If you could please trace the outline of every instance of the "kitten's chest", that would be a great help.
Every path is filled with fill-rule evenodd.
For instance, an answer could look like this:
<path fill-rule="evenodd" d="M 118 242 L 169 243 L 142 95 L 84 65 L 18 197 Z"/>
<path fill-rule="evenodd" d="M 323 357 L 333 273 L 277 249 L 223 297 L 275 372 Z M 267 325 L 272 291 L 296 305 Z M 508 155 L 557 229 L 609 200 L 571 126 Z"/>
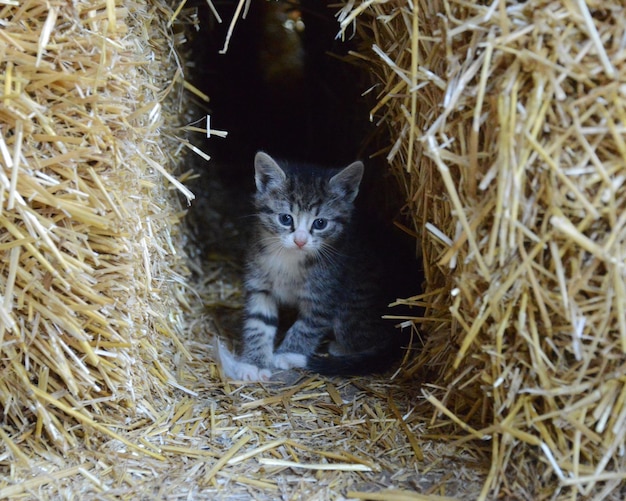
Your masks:
<path fill-rule="evenodd" d="M 306 264 L 305 257 L 299 252 L 287 252 L 274 255 L 265 256 L 263 264 L 267 278 L 271 285 L 271 289 L 273 294 L 280 302 L 288 305 L 292 305 L 296 304 L 306 285 L 309 270 Z"/>

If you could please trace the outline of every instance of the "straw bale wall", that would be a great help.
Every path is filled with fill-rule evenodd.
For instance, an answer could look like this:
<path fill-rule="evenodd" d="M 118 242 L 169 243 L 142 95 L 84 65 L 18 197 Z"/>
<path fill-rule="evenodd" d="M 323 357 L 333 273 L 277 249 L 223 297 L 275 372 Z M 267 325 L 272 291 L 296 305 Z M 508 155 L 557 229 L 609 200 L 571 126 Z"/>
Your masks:
<path fill-rule="evenodd" d="M 466 435 L 460 442 L 491 443 L 491 466 L 481 497 L 498 495 L 531 499 L 586 496 L 623 496 L 625 472 L 626 399 L 626 10 L 620 1 L 494 1 L 420 0 L 414 1 L 347 1 L 339 17 L 345 37 L 356 31 L 363 48 L 355 56 L 371 70 L 377 102 L 371 114 L 390 134 L 387 158 L 406 195 L 408 213 L 421 240 L 426 278 L 424 295 L 410 301 L 427 306 L 423 325 L 428 341 L 411 370 L 412 374 L 435 374 L 423 391 L 437 427 Z"/>
<path fill-rule="evenodd" d="M 139 448 L 117 433 L 118 427 L 147 418 L 174 382 L 169 361 L 177 353 L 186 353 L 178 340 L 183 304 L 180 300 L 185 271 L 177 224 L 182 213 L 170 187 L 178 182 L 168 173 L 176 161 L 163 121 L 176 119 L 174 106 L 162 107 L 178 66 L 171 58 L 172 35 L 166 32 L 167 17 L 149 2 L 49 2 L 42 0 L 25 0 L 0 4 L 0 296 L 0 444 L 0 456 L 3 466 L 27 467 L 36 456 L 50 458 L 85 445 L 120 439 L 117 447 Z"/>

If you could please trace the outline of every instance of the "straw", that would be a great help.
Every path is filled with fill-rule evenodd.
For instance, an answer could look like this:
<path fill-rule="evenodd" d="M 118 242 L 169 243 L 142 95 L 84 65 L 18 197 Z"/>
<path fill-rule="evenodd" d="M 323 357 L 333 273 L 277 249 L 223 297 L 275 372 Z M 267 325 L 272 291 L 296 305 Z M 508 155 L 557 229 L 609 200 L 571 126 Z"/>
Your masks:
<path fill-rule="evenodd" d="M 624 456 L 616 452 L 626 441 L 626 430 L 620 425 L 608 428 L 608 420 L 624 414 L 623 370 L 626 353 L 625 234 L 624 158 L 626 130 L 615 124 L 623 123 L 625 95 L 619 89 L 626 70 L 618 40 L 624 40 L 624 12 L 618 4 L 609 2 L 601 16 L 597 6 L 583 0 L 556 4 L 540 0 L 523 3 L 444 0 L 407 2 L 381 1 L 346 2 L 339 16 L 344 30 L 353 25 L 362 41 L 355 58 L 370 65 L 379 92 L 371 113 L 389 132 L 387 159 L 409 202 L 414 230 L 420 240 L 426 278 L 425 317 L 412 320 L 426 331 L 426 345 L 407 373 L 413 375 L 425 371 L 432 376 L 426 398 L 433 407 L 431 426 L 466 435 L 465 446 L 483 448 L 478 439 L 488 435 L 492 441 L 491 466 L 479 499 L 510 495 L 531 498 L 572 499 L 581 495 L 620 498 L 619 487 L 626 480 Z M 401 304 L 420 304 L 406 299 Z"/>

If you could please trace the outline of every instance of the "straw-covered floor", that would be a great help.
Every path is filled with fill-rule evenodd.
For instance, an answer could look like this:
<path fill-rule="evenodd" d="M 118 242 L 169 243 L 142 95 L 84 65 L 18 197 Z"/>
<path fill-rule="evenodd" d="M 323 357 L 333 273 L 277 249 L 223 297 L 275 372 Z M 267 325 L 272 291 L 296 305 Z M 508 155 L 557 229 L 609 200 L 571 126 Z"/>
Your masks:
<path fill-rule="evenodd" d="M 364 47 L 356 56 L 374 74 L 378 103 L 372 113 L 393 139 L 386 156 L 407 196 L 407 210 L 421 239 L 426 275 L 426 294 L 408 301 L 426 306 L 426 319 L 409 319 L 429 334 L 421 356 L 394 378 L 327 379 L 300 373 L 282 373 L 270 384 L 225 382 L 212 358 L 211 337 L 236 329 L 241 299 L 238 265 L 226 259 L 187 262 L 180 222 L 189 193 L 175 176 L 184 150 L 193 148 L 184 135 L 203 134 L 201 127 L 180 127 L 189 97 L 205 98 L 183 80 L 185 66 L 176 53 L 185 40 L 181 24 L 196 22 L 184 3 L 0 0 L 0 204 L 0 375 L 0 499 L 343 499 L 493 499 L 623 498 L 626 413 L 625 178 L 624 106 L 626 15 L 617 3 L 527 1 L 482 3 L 445 0 L 348 2 L 338 18 L 348 35 L 354 28 Z M 199 277 L 190 282 L 189 265 Z"/>
<path fill-rule="evenodd" d="M 355 56 L 374 72 L 377 103 L 371 114 L 390 131 L 391 143 L 385 154 L 406 194 L 408 212 L 421 239 L 426 276 L 425 296 L 415 299 L 427 305 L 424 330 L 429 333 L 427 345 L 411 370 L 417 375 L 428 368 L 436 372 L 425 393 L 433 407 L 433 421 L 445 429 L 463 431 L 466 441 L 490 443 L 492 464 L 481 495 L 521 496 L 529 499 L 590 497 L 623 499 L 626 494 L 626 128 L 626 13 L 622 1 L 503 1 L 419 0 L 412 2 L 376 1 L 347 2 L 339 17 L 346 36 L 355 30 L 364 48 Z"/>

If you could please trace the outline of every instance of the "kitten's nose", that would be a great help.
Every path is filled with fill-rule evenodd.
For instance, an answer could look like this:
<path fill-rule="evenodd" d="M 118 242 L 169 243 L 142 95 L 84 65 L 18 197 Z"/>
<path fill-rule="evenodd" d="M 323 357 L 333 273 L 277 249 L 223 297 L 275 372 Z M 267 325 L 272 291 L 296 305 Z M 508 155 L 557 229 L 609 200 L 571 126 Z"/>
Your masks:
<path fill-rule="evenodd" d="M 302 232 L 296 231 L 293 238 L 294 242 L 298 247 L 299 248 L 301 248 L 307 243 L 308 239 L 306 233 Z"/>

